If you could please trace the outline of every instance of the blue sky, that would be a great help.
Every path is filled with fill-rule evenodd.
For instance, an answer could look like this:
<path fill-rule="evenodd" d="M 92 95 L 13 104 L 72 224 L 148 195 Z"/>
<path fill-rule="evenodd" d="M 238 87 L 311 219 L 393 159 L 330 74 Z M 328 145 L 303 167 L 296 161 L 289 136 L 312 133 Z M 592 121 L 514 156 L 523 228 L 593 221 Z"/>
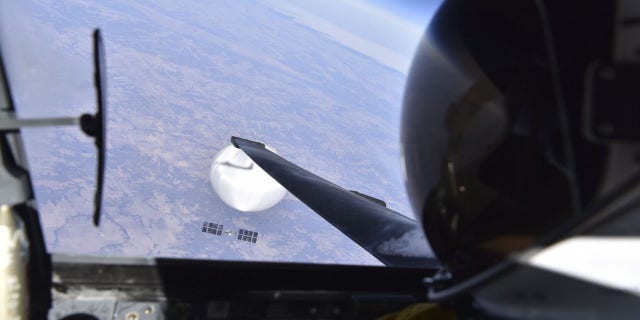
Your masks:
<path fill-rule="evenodd" d="M 411 24 L 421 27 L 425 27 L 438 7 L 442 2 L 442 0 L 359 0 L 371 6 L 376 7 L 386 11 L 390 14 L 394 15 Z"/>
<path fill-rule="evenodd" d="M 328 35 L 344 45 L 369 56 L 390 67 L 406 74 L 415 49 L 430 19 L 440 3 L 440 0 L 419 1 L 411 0 L 339 0 L 333 1 L 313 0 L 297 1 L 275 0 L 268 0 L 276 9 L 293 16 L 304 24 Z"/>

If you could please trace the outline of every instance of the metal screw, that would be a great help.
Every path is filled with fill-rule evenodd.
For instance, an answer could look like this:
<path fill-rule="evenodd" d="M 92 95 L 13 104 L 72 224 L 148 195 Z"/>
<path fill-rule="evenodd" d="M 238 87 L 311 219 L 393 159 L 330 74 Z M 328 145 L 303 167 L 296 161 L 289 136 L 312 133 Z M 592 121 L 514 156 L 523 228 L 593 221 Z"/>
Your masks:
<path fill-rule="evenodd" d="M 138 320 L 139 318 L 139 316 L 137 312 L 133 311 L 131 312 L 130 312 L 125 315 L 125 319 L 128 320 Z"/>
<path fill-rule="evenodd" d="M 149 315 L 154 312 L 153 306 L 148 306 L 146 309 L 145 307 L 144 314 Z"/>

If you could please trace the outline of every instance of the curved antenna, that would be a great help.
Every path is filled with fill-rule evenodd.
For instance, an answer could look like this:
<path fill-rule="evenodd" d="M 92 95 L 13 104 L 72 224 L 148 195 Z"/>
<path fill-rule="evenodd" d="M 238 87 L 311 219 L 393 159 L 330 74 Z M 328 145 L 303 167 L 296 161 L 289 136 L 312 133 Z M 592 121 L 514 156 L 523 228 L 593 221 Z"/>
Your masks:
<path fill-rule="evenodd" d="M 96 88 L 97 108 L 97 112 L 95 115 L 87 114 L 83 114 L 80 119 L 80 124 L 83 132 L 90 136 L 94 137 L 97 150 L 97 161 L 96 188 L 94 200 L 94 207 L 93 222 L 95 226 L 99 225 L 102 203 L 102 193 L 103 193 L 106 145 L 106 129 L 107 85 L 105 55 L 102 37 L 99 29 L 95 29 L 93 33 L 94 67 L 94 83 Z"/>

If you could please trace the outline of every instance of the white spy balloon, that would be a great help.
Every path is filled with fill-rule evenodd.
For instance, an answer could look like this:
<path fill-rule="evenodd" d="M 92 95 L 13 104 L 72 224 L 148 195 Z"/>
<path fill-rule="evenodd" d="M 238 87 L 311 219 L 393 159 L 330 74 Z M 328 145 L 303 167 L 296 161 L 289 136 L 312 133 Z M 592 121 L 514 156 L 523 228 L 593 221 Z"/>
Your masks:
<path fill-rule="evenodd" d="M 288 190 L 283 187 L 248 157 L 242 150 L 231 145 L 226 147 L 217 154 L 211 165 L 210 172 L 210 181 L 216 194 L 229 206 L 240 211 L 249 212 L 265 210 L 272 207 L 282 200 Z M 274 151 L 270 147 L 269 150 Z"/>

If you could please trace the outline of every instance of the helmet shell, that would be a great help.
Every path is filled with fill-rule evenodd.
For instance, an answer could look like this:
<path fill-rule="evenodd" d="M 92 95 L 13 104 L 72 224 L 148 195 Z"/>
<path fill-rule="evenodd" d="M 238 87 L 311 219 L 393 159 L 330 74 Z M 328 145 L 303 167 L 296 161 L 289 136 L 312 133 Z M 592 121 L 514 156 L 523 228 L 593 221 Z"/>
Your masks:
<path fill-rule="evenodd" d="M 549 57 L 538 9 L 533 1 L 477 0 L 468 1 L 454 0 L 445 2 L 434 17 L 415 55 L 407 82 L 403 104 L 401 141 L 408 194 L 413 208 L 435 253 L 456 274 L 472 274 L 504 258 L 506 254 L 523 248 L 568 219 L 574 212 L 571 180 L 567 170 L 573 162 L 567 156 L 567 145 L 563 143 L 561 111 L 569 118 L 572 151 L 578 156 L 574 164 L 580 178 L 579 193 L 591 197 L 597 187 L 605 153 L 602 148 L 590 145 L 582 138 L 579 123 L 583 88 L 575 82 L 563 93 L 567 102 L 566 110 L 560 108 L 555 97 Z M 558 54 L 561 63 L 573 55 L 573 61 L 568 61 L 559 78 L 582 80 L 582 72 L 588 63 L 603 53 L 602 47 L 559 47 Z M 552 18 L 567 8 L 557 5 L 550 9 Z M 582 12 L 582 25 L 587 25 L 588 12 Z M 571 32 L 561 36 L 570 38 Z"/>

